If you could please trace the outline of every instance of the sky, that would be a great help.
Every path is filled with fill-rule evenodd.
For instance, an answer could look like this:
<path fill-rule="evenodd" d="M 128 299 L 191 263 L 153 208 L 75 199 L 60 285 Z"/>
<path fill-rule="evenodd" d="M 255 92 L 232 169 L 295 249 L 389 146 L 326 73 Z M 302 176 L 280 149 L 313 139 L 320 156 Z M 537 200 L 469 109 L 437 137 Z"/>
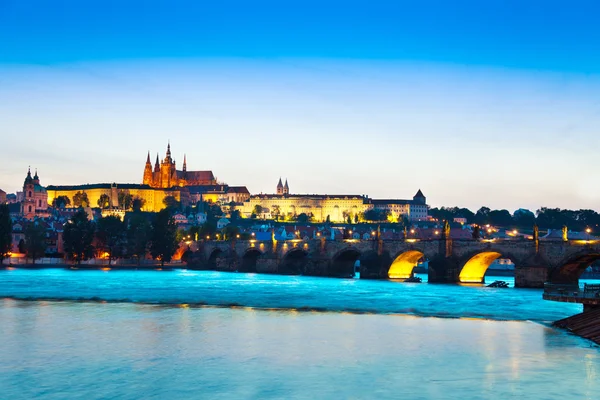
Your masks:
<path fill-rule="evenodd" d="M 188 170 L 212 170 L 218 179 L 231 185 L 246 185 L 252 193 L 273 193 L 279 178 L 288 179 L 291 193 L 366 194 L 374 198 L 410 198 L 421 188 L 430 205 L 516 209 L 548 207 L 600 209 L 599 165 L 600 125 L 600 30 L 596 26 L 600 6 L 591 1 L 296 1 L 122 1 L 0 0 L 0 188 L 10 193 L 20 189 L 28 167 L 37 168 L 43 185 L 98 183 L 140 183 L 147 154 L 163 158 L 169 141 L 179 169 L 186 153 Z"/>

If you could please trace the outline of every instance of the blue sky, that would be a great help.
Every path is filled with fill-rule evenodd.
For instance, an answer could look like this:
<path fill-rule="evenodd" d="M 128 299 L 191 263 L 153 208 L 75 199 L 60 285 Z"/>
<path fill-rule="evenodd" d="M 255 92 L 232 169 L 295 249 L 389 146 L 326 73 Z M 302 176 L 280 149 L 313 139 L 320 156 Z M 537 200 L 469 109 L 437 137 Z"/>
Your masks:
<path fill-rule="evenodd" d="M 509 209 L 544 206 L 599 209 L 600 192 L 597 187 L 600 108 L 600 33 L 596 19 L 600 7 L 593 2 L 511 1 L 388 1 L 326 1 L 278 2 L 105 1 L 101 2 L 0 0 L 0 135 L 8 140 L 0 170 L 0 189 L 17 191 L 28 165 L 39 168 L 44 185 L 102 182 L 140 182 L 147 150 L 163 155 L 169 139 L 179 163 L 187 153 L 188 169 L 212 169 L 219 179 L 231 184 L 246 184 L 253 193 L 272 192 L 279 177 L 289 177 L 292 193 L 364 193 L 377 198 L 407 198 L 421 187 L 432 205 L 488 206 Z"/>

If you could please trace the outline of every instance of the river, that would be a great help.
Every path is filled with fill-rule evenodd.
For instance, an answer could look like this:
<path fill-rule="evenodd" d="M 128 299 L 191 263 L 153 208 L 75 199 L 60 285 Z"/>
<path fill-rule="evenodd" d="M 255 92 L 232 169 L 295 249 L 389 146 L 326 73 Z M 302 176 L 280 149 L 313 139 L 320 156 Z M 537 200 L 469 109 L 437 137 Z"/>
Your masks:
<path fill-rule="evenodd" d="M 504 399 L 515 396 L 534 399 L 597 399 L 600 392 L 600 356 L 597 345 L 551 327 L 549 322 L 580 312 L 582 306 L 541 300 L 541 290 L 376 281 L 193 271 L 73 271 L 56 269 L 34 270 L 0 270 L 0 399 L 116 398 L 121 399 L 205 398 L 209 399 L 310 398 Z"/>

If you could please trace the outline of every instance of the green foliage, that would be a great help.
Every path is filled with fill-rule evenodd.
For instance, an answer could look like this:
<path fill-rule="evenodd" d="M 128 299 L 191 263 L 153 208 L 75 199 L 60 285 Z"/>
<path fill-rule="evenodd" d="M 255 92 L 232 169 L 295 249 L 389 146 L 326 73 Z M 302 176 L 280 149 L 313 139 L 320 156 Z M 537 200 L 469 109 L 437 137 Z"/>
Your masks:
<path fill-rule="evenodd" d="M 163 199 L 163 203 L 170 213 L 174 213 L 180 210 L 181 206 L 181 203 L 173 196 L 167 196 Z"/>
<path fill-rule="evenodd" d="M 78 263 L 93 256 L 93 249 L 92 242 L 94 238 L 95 226 L 92 221 L 89 221 L 87 214 L 84 210 L 78 210 L 73 216 L 65 225 L 63 234 L 64 248 L 66 254 Z"/>
<path fill-rule="evenodd" d="M 242 218 L 241 216 L 241 212 L 238 210 L 232 210 L 230 216 L 230 220 L 233 222 L 238 220 Z"/>
<path fill-rule="evenodd" d="M 302 214 L 297 215 L 296 220 L 300 223 L 306 223 L 310 222 L 313 218 L 312 214 L 300 213 Z"/>
<path fill-rule="evenodd" d="M 12 243 L 12 221 L 10 217 L 9 209 L 8 205 L 4 204 L 0 204 L 0 264 L 3 262 L 4 258 L 8 257 L 8 253 L 11 251 Z"/>
<path fill-rule="evenodd" d="M 239 227 L 229 224 L 222 230 L 223 238 L 225 240 L 229 240 L 234 239 L 240 234 L 240 230 Z"/>
<path fill-rule="evenodd" d="M 116 216 L 107 216 L 99 220 L 97 224 L 96 235 L 100 249 L 101 249 L 109 253 L 109 261 L 123 255 L 124 251 L 126 236 L 125 224 Z"/>
<path fill-rule="evenodd" d="M 43 256 L 45 252 L 47 247 L 46 234 L 46 229 L 43 225 L 36 222 L 32 222 L 27 225 L 24 232 L 25 240 L 25 251 L 28 258 L 31 258 L 33 263 L 35 264 L 35 260 Z"/>
<path fill-rule="evenodd" d="M 102 209 L 106 209 L 110 207 L 110 197 L 106 194 L 103 193 L 99 198 L 97 202 L 99 208 L 100 207 Z"/>
<path fill-rule="evenodd" d="M 142 198 L 138 197 L 135 197 L 133 200 L 132 205 L 133 211 L 138 212 L 145 206 L 146 202 L 146 200 Z"/>
<path fill-rule="evenodd" d="M 273 205 L 271 208 L 271 216 L 276 220 L 274 221 L 278 221 L 281 215 L 280 205 Z"/>
<path fill-rule="evenodd" d="M 152 226 L 150 252 L 154 259 L 161 259 L 161 266 L 166 262 L 170 262 L 178 247 L 178 243 L 176 239 L 177 227 L 168 209 L 164 209 L 156 214 Z"/>
<path fill-rule="evenodd" d="M 255 216 L 252 218 L 256 218 L 256 216 L 260 216 L 259 217 L 263 214 L 263 208 L 262 206 L 257 204 L 258 205 L 255 205 L 252 211 L 252 214 Z"/>
<path fill-rule="evenodd" d="M 198 233 L 199 239 L 205 239 L 207 235 L 213 237 L 216 232 L 216 225 L 217 224 L 212 221 L 207 221 L 201 226 L 199 231 Z"/>
<path fill-rule="evenodd" d="M 53 208 L 64 208 L 70 205 L 71 201 L 68 196 L 59 196 L 53 199 L 52 204 Z"/>
<path fill-rule="evenodd" d="M 89 207 L 89 200 L 87 194 L 88 193 L 78 191 L 73 197 L 73 205 L 76 207 Z"/>
<path fill-rule="evenodd" d="M 128 210 L 132 209 L 133 205 L 133 196 L 128 192 L 130 191 L 122 190 L 118 192 L 118 203 L 120 208 L 124 210 Z"/>
<path fill-rule="evenodd" d="M 364 218 L 366 221 L 373 222 L 386 221 L 388 217 L 390 214 L 389 210 L 371 209 L 370 209 L 364 212 Z"/>
<path fill-rule="evenodd" d="M 148 251 L 152 226 L 144 214 L 135 213 L 129 218 L 126 231 L 127 243 L 127 253 L 128 255 L 137 259 L 139 264 L 140 260 L 144 258 Z"/>
<path fill-rule="evenodd" d="M 359 214 L 357 213 L 355 214 L 354 215 L 354 223 L 357 224 L 359 223 Z"/>

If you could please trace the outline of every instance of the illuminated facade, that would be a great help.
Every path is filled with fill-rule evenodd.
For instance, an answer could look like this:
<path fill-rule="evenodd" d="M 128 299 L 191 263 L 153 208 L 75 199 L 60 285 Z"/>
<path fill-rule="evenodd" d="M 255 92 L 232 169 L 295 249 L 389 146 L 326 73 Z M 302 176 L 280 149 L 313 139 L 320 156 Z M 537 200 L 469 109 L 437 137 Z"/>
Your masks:
<path fill-rule="evenodd" d="M 397 220 L 403 217 L 407 217 L 411 220 L 427 219 L 428 210 L 425 195 L 419 190 L 412 200 L 375 200 L 362 195 L 328 195 L 290 194 L 287 179 L 284 186 L 280 178 L 276 188 L 276 194 L 265 194 L 253 195 L 239 208 L 244 217 L 250 217 L 259 206 L 265 218 L 282 219 L 299 215 L 303 213 L 313 217 L 313 221 L 318 222 L 330 221 L 335 222 L 346 222 L 349 216 L 354 222 L 355 217 L 371 209 L 388 210 L 392 219 Z"/>
<path fill-rule="evenodd" d="M 176 163 L 171 154 L 170 144 L 168 144 L 166 155 L 164 159 L 159 162 L 159 157 L 157 153 L 155 165 L 153 170 L 150 160 L 150 154 L 148 153 L 143 176 L 143 184 L 155 188 L 161 188 L 166 189 L 174 187 L 203 186 L 218 184 L 212 172 L 213 171 L 187 171 L 186 155 L 184 158 L 182 170 L 177 170 Z"/>
<path fill-rule="evenodd" d="M 21 205 L 21 212 L 23 216 L 28 219 L 32 219 L 36 217 L 48 217 L 48 195 L 46 189 L 41 186 L 37 170 L 33 178 L 29 169 L 24 182 L 23 191 L 23 199 Z"/>
<path fill-rule="evenodd" d="M 56 198 L 60 196 L 64 196 L 68 197 L 73 205 L 73 198 L 76 193 L 80 192 L 86 194 L 88 198 L 90 207 L 97 207 L 101 196 L 106 195 L 111 199 L 110 204 L 114 206 L 118 205 L 118 196 L 121 191 L 130 194 L 134 199 L 138 198 L 143 200 L 143 204 L 142 211 L 157 212 L 164 208 L 164 199 L 169 196 L 173 196 L 176 200 L 186 202 L 186 195 L 185 191 L 179 188 L 159 189 L 151 187 L 147 185 L 127 184 L 112 184 L 104 183 L 102 184 L 97 184 L 66 186 L 49 186 L 46 188 L 47 192 L 47 200 L 51 203 Z"/>

